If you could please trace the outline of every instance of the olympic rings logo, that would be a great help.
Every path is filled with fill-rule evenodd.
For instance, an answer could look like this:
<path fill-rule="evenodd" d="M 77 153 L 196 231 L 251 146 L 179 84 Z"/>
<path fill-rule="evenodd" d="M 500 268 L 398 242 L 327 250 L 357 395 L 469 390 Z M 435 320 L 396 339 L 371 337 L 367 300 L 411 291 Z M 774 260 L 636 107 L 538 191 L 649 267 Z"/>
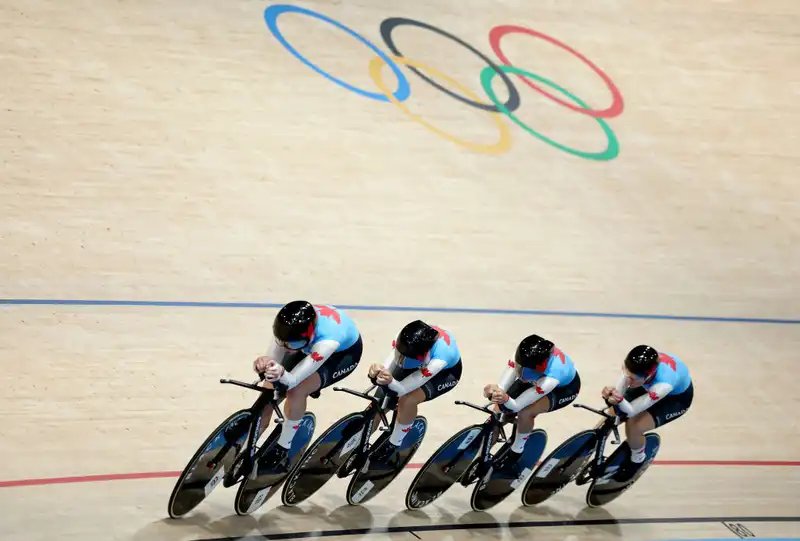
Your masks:
<path fill-rule="evenodd" d="M 625 107 L 620 91 L 608 75 L 581 53 L 557 39 L 526 27 L 511 25 L 495 26 L 489 33 L 489 43 L 500 64 L 495 62 L 477 49 L 456 36 L 430 24 L 409 18 L 395 17 L 385 19 L 380 26 L 380 33 L 391 55 L 387 54 L 358 32 L 326 15 L 307 8 L 285 4 L 274 4 L 265 9 L 264 18 L 268 28 L 277 40 L 300 61 L 330 81 L 365 98 L 392 103 L 410 118 L 441 137 L 467 149 L 488 154 L 502 154 L 511 148 L 511 136 L 508 124 L 502 120 L 504 116 L 529 134 L 550 145 L 572 155 L 591 160 L 608 161 L 619 155 L 619 141 L 605 120 L 620 115 Z M 368 66 L 369 75 L 378 91 L 365 90 L 352 85 L 323 70 L 299 53 L 283 36 L 277 24 L 279 16 L 286 13 L 302 14 L 328 23 L 352 36 L 376 54 Z M 530 71 L 512 66 L 500 46 L 502 38 L 510 34 L 522 34 L 543 40 L 575 56 L 595 72 L 606 85 L 612 96 L 612 104 L 604 109 L 592 109 L 582 100 L 558 84 Z M 404 65 L 417 76 L 440 91 L 465 104 L 490 113 L 499 131 L 498 141 L 488 144 L 476 143 L 459 138 L 435 126 L 410 110 L 404 103 L 411 95 L 410 83 L 399 65 Z M 520 94 L 507 74 L 516 75 L 524 84 L 562 106 L 596 120 L 607 138 L 606 148 L 599 152 L 586 151 L 566 146 L 546 136 L 520 120 L 514 113 L 521 106 Z M 480 73 L 480 83 L 490 103 L 451 77 L 424 63 L 404 57 L 396 45 L 392 35 L 393 31 L 400 26 L 410 26 L 431 31 L 459 44 L 483 60 L 488 65 Z M 498 76 L 508 89 L 508 99 L 502 104 L 492 87 L 492 81 Z M 387 65 L 397 80 L 397 87 L 393 92 L 385 83 L 382 72 Z M 437 82 L 434 78 L 445 82 L 460 93 L 455 92 Z M 549 87 L 555 94 L 542 87 Z"/>

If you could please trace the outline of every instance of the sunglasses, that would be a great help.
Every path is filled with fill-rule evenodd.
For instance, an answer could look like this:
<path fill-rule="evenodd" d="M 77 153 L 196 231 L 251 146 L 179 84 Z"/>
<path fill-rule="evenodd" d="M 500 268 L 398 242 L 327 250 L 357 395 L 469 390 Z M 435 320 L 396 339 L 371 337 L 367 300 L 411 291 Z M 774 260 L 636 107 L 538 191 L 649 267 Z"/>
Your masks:
<path fill-rule="evenodd" d="M 309 341 L 307 338 L 303 340 L 291 341 L 278 341 L 279 345 L 287 349 L 294 350 L 299 350 L 308 345 Z"/>
<path fill-rule="evenodd" d="M 644 381 L 648 379 L 653 373 L 643 374 L 636 374 L 630 371 L 623 366 L 623 370 L 627 377 L 633 380 L 638 381 Z"/>
<path fill-rule="evenodd" d="M 398 352 L 398 363 L 400 367 L 407 368 L 414 368 L 418 367 L 424 363 L 426 359 L 427 355 L 420 358 L 416 358 L 410 357 L 403 355 Z"/>

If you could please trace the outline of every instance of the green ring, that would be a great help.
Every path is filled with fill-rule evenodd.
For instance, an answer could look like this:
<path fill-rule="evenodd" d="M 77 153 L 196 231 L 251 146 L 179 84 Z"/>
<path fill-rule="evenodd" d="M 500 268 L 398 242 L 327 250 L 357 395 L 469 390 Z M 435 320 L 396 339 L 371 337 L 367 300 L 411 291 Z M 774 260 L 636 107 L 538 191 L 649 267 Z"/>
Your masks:
<path fill-rule="evenodd" d="M 491 86 L 492 79 L 497 73 L 494 67 L 488 67 L 482 70 L 480 77 L 481 83 L 485 92 L 498 109 L 524 130 L 546 143 L 568 153 L 588 159 L 610 161 L 619 155 L 619 143 L 614 133 L 603 119 L 596 118 L 608 139 L 608 146 L 604 151 L 597 153 L 586 152 L 565 146 L 535 131 L 520 120 L 503 105 L 497 98 Z M 589 109 L 588 105 L 565 89 L 554 83 L 540 76 L 513 66 L 502 65 L 497 67 L 504 72 L 530 77 L 564 94 L 585 109 Z"/>

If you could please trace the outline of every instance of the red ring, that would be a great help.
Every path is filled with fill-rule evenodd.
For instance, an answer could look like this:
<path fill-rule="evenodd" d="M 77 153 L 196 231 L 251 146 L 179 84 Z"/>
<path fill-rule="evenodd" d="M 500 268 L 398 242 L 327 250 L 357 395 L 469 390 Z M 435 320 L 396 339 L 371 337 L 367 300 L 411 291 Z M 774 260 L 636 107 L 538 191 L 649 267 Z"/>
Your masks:
<path fill-rule="evenodd" d="M 602 110 L 586 109 L 555 96 L 533 83 L 523 75 L 517 75 L 525 84 L 554 101 L 570 109 L 595 118 L 612 118 L 622 113 L 624 106 L 622 94 L 618 88 L 607 74 L 579 52 L 567 45 L 553 38 L 535 30 L 515 25 L 501 25 L 493 28 L 489 34 L 490 45 L 497 56 L 505 65 L 511 66 L 510 62 L 499 47 L 501 38 L 510 33 L 522 33 L 543 39 L 571 53 L 581 60 L 601 77 L 611 92 L 613 99 L 611 106 Z"/>

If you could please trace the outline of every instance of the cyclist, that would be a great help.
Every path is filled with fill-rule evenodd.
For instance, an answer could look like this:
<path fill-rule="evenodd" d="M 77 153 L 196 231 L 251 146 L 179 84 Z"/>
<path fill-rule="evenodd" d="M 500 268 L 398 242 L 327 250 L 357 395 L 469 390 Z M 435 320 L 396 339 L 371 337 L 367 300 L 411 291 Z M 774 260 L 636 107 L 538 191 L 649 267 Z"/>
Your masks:
<path fill-rule="evenodd" d="M 525 338 L 517 345 L 514 360 L 508 360 L 508 366 L 502 375 L 498 384 L 487 384 L 484 389 L 484 396 L 499 406 L 501 411 L 517 413 L 517 427 L 515 439 L 509 451 L 498 458 L 495 468 L 498 472 L 515 476 L 519 473 L 516 466 L 524 450 L 524 446 L 533 429 L 536 417 L 541 414 L 558 410 L 572 403 L 580 392 L 581 382 L 577 369 L 571 358 L 558 348 L 550 341 L 533 333 Z"/>
<path fill-rule="evenodd" d="M 395 425 L 391 436 L 376 448 L 370 459 L 393 470 L 398 464 L 398 451 L 416 416 L 419 404 L 434 400 L 452 390 L 459 383 L 462 372 L 462 363 L 460 351 L 454 337 L 448 331 L 416 319 L 404 326 L 392 344 L 392 349 L 382 365 L 374 363 L 369 370 L 369 377 L 396 394 L 398 399 Z"/>
<path fill-rule="evenodd" d="M 602 391 L 602 397 L 618 416 L 618 424 L 625 421 L 626 439 L 631 452 L 613 478 L 619 482 L 628 481 L 634 476 L 646 459 L 645 444 L 645 433 L 665 425 L 684 415 L 690 407 L 693 399 L 693 383 L 687 365 L 676 356 L 660 352 L 648 345 L 639 345 L 630 350 L 624 361 L 622 373 L 616 387 L 605 387 Z"/>
<path fill-rule="evenodd" d="M 280 309 L 273 322 L 273 340 L 266 355 L 258 357 L 252 365 L 256 373 L 264 373 L 268 383 L 278 382 L 287 389 L 283 411 L 285 417 L 278 442 L 263 457 L 263 462 L 277 471 L 285 471 L 288 466 L 288 451 L 306 409 L 307 397 L 336 382 L 341 380 L 354 371 L 361 358 L 363 346 L 360 333 L 354 321 L 342 310 L 330 305 L 314 305 L 301 299 L 287 304 Z M 265 412 L 261 427 L 268 427 L 271 411 Z"/>

